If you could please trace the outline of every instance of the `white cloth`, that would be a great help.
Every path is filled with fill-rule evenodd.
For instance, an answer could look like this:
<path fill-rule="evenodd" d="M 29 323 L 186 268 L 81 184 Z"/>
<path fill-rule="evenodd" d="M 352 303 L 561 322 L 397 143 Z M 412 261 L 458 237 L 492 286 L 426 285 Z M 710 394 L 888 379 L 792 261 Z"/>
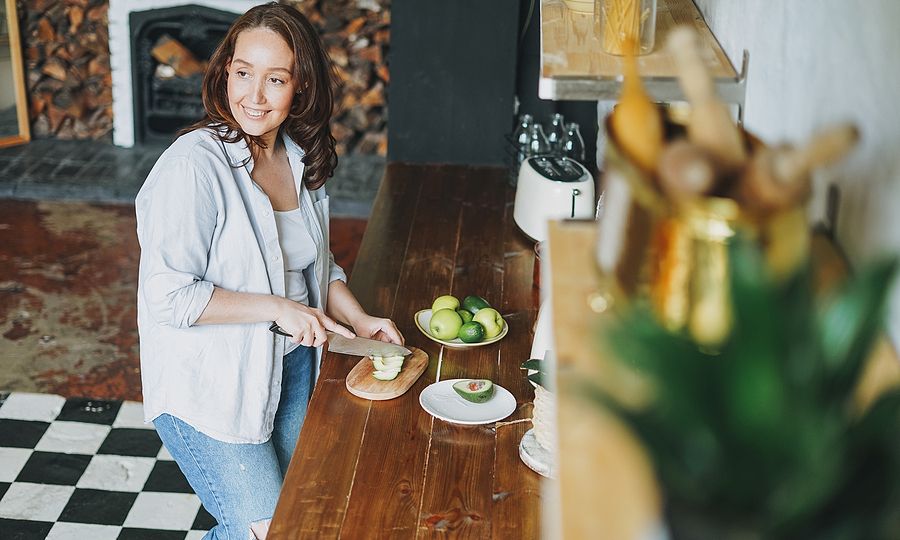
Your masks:
<path fill-rule="evenodd" d="M 303 272 L 316 261 L 317 247 L 308 231 L 302 215 L 301 208 L 288 211 L 278 211 L 274 212 L 280 247 L 284 258 L 285 276 L 285 297 L 296 302 L 308 304 L 308 286 Z M 301 345 L 285 339 L 285 347 L 284 354 L 286 355 Z"/>
<path fill-rule="evenodd" d="M 145 422 L 163 413 L 173 414 L 213 438 L 227 442 L 261 443 L 270 437 L 280 394 L 282 358 L 285 338 L 268 331 L 269 323 L 193 325 L 206 307 L 214 288 L 285 296 L 285 271 L 272 208 L 268 197 L 250 177 L 253 164 L 245 142 L 221 143 L 209 129 L 202 129 L 180 136 L 159 158 L 136 198 L 137 232 L 141 248 L 137 303 Z M 308 273 L 309 305 L 324 309 L 329 282 L 347 277 L 329 252 L 328 201 L 324 188 L 309 192 L 303 183 L 303 151 L 287 136 L 283 137 L 306 226 L 317 247 L 316 261 Z M 322 348 L 317 349 L 316 377 Z"/>

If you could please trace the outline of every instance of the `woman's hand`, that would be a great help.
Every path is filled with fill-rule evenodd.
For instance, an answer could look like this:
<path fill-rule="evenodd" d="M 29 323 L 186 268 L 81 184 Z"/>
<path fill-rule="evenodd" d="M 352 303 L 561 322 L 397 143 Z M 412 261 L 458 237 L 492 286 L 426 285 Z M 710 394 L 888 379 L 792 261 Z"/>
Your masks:
<path fill-rule="evenodd" d="M 352 332 L 326 315 L 322 310 L 289 300 L 285 300 L 281 307 L 280 311 L 274 322 L 286 332 L 291 335 L 290 342 L 312 347 L 318 347 L 327 342 L 326 329 L 349 338 L 357 337 Z"/>
<path fill-rule="evenodd" d="M 363 337 L 375 339 L 385 342 L 403 345 L 405 341 L 402 335 L 392 320 L 385 318 L 374 317 L 364 313 L 353 322 L 353 327 L 356 333 Z"/>

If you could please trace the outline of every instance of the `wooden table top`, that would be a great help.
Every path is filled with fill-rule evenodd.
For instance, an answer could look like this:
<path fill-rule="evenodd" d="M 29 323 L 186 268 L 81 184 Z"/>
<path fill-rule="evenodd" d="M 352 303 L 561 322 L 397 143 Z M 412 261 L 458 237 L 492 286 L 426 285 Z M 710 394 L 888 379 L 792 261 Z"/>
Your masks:
<path fill-rule="evenodd" d="M 516 227 L 512 219 L 514 190 L 508 187 L 504 169 L 454 166 L 427 166 L 390 163 L 372 211 L 349 286 L 369 313 L 392 317 L 409 343 L 430 355 L 427 370 L 406 394 L 389 401 L 369 401 L 352 396 L 345 388 L 345 376 L 360 358 L 328 353 L 324 356 L 321 371 L 269 533 L 270 540 L 302 538 L 413 538 L 439 536 L 530 539 L 540 535 L 540 477 L 525 466 L 518 457 L 518 444 L 530 425 L 533 391 L 518 366 L 529 357 L 537 303 L 533 280 L 533 245 Z M 510 327 L 508 335 L 495 344 L 464 350 L 448 349 L 428 339 L 416 329 L 412 316 L 440 294 L 481 295 L 504 316 Z M 487 378 L 509 390 L 517 398 L 517 411 L 501 422 L 479 426 L 460 426 L 433 418 L 417 403 L 420 392 L 432 382 L 454 378 Z"/>

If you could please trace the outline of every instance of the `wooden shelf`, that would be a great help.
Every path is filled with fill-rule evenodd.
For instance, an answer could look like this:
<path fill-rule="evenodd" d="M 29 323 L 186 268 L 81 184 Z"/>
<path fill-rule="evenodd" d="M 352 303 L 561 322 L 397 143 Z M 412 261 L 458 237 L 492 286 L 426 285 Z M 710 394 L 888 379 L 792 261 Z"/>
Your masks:
<path fill-rule="evenodd" d="M 538 93 L 542 99 L 563 100 L 613 100 L 618 97 L 621 85 L 622 58 L 602 52 L 600 41 L 596 35 L 593 14 L 570 10 L 562 0 L 541 0 L 541 70 Z M 714 77 L 720 98 L 743 108 L 748 54 L 744 52 L 740 74 L 736 71 L 712 33 L 692 0 L 658 0 L 655 45 L 653 53 L 638 57 L 639 67 L 649 93 L 660 102 L 682 101 L 683 97 L 674 72 L 674 62 L 664 47 L 669 31 L 677 25 L 689 25 L 695 27 L 699 34 L 704 56 Z"/>

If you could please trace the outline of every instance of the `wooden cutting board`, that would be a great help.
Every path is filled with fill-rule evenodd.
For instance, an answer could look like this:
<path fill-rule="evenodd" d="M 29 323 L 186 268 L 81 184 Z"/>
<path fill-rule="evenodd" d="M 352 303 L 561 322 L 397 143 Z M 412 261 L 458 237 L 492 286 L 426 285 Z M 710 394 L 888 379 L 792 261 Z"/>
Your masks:
<path fill-rule="evenodd" d="M 346 378 L 346 386 L 349 392 L 361 398 L 372 400 L 387 400 L 395 398 L 406 392 L 421 375 L 427 366 L 429 361 L 427 353 L 415 347 L 408 347 L 413 353 L 406 357 L 402 368 L 397 377 L 390 381 L 381 381 L 375 378 L 372 374 L 375 370 L 370 356 L 364 357 L 348 374 Z"/>

